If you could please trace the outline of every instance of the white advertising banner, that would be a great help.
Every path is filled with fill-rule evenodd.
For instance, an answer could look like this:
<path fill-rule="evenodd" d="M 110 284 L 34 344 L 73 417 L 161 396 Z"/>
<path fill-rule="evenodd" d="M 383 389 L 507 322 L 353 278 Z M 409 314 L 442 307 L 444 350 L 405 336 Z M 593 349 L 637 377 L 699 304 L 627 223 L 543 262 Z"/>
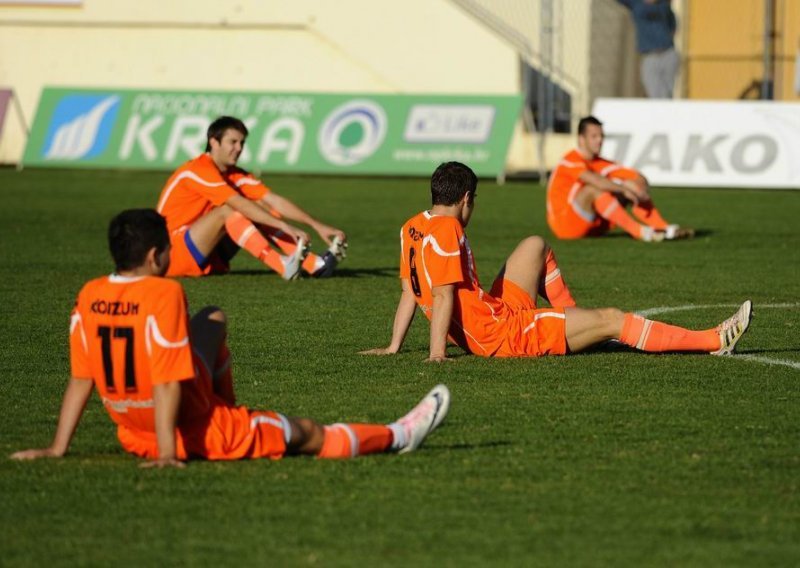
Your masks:
<path fill-rule="evenodd" d="M 800 103 L 785 103 L 765 101 L 671 101 L 636 99 L 597 99 L 592 112 L 604 125 L 606 139 L 602 153 L 604 157 L 640 170 L 649 180 L 652 185 L 681 187 L 800 188 Z"/>

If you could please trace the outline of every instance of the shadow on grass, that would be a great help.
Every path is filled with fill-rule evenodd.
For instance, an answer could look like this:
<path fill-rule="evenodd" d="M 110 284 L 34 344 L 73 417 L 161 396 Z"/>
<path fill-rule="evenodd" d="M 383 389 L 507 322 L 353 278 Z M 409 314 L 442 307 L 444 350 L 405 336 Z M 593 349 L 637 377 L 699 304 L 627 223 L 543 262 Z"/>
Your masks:
<path fill-rule="evenodd" d="M 770 348 L 756 349 L 752 349 L 736 350 L 735 353 L 740 355 L 749 354 L 776 353 L 784 353 L 788 354 L 800 352 L 800 346 L 791 347 L 787 346 L 786 347 Z"/>
<path fill-rule="evenodd" d="M 512 442 L 507 440 L 498 440 L 489 442 L 470 444 L 465 443 L 449 444 L 425 443 L 424 449 L 431 450 L 435 449 L 442 450 L 472 450 L 482 448 L 492 448 L 512 445 Z"/>
<path fill-rule="evenodd" d="M 366 276 L 374 276 L 388 278 L 396 278 L 398 273 L 398 267 L 379 267 L 377 268 L 341 268 L 336 270 L 333 277 L 338 279 L 345 278 L 360 278 Z M 270 270 L 265 269 L 261 270 L 257 269 L 243 269 L 239 270 L 232 270 L 226 275 L 231 276 L 252 276 L 263 275 L 281 279 L 278 274 Z M 314 279 L 306 276 L 302 279 Z M 213 276 L 226 276 L 224 275 L 214 274 Z"/>

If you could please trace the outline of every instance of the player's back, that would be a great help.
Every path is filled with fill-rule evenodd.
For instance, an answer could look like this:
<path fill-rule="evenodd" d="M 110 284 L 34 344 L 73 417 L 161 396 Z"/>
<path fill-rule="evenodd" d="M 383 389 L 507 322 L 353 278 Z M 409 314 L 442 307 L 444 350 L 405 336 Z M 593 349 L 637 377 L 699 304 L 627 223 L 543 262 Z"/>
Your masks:
<path fill-rule="evenodd" d="M 200 415 L 208 411 L 210 387 L 195 379 L 196 373 L 192 355 L 185 295 L 179 282 L 157 277 L 124 277 L 113 275 L 95 279 L 87 283 L 79 294 L 70 325 L 72 373 L 76 378 L 92 378 L 103 403 L 112 418 L 117 424 L 140 431 L 154 432 L 153 384 L 191 380 L 183 390 L 182 413 Z"/>
<path fill-rule="evenodd" d="M 504 323 L 510 312 L 503 302 L 493 297 L 481 288 L 474 258 L 469 242 L 458 220 L 453 217 L 432 214 L 427 211 L 423 211 L 405 223 L 401 231 L 401 256 L 400 277 L 408 279 L 418 305 L 429 319 L 433 305 L 433 287 L 451 284 L 455 286 L 455 303 L 449 334 L 455 343 L 471 352 L 486 355 L 493 353 L 505 336 Z"/>

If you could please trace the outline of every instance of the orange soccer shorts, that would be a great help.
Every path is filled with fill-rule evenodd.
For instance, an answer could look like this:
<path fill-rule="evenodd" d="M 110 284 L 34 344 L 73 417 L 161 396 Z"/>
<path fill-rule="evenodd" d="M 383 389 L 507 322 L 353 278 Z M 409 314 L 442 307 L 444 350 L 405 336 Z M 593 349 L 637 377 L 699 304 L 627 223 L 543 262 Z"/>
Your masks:
<path fill-rule="evenodd" d="M 222 400 L 211 394 L 213 402 L 210 411 L 188 424 L 179 424 L 176 433 L 176 452 L 179 459 L 197 458 L 211 460 L 230 460 L 263 458 L 280 459 L 286 453 L 286 445 L 291 435 L 291 427 L 285 416 L 272 411 L 254 411 L 242 406 L 235 407 L 224 404 Z M 119 426 L 117 432 L 119 441 L 125 450 L 138 456 L 153 459 L 158 457 L 158 447 L 156 433 Z M 196 365 L 200 375 L 193 380 L 211 384 L 211 379 L 205 365 Z M 191 398 L 185 398 L 183 404 L 192 405 Z"/>
<path fill-rule="evenodd" d="M 575 209 L 574 205 L 567 205 L 551 215 L 548 215 L 548 223 L 555 236 L 561 239 L 575 239 L 602 234 L 608 231 L 610 227 L 610 223 L 598 215 L 589 214 Z"/>
<path fill-rule="evenodd" d="M 286 440 L 290 434 L 290 427 L 285 417 L 273 411 L 251 411 L 244 407 L 231 407 L 219 404 L 213 407 L 208 416 L 202 420 L 187 426 L 179 425 L 176 437 L 176 449 L 177 457 L 182 460 L 193 458 L 212 460 L 230 460 L 263 458 L 276 459 L 282 458 L 286 450 Z M 145 432 L 119 426 L 117 432 L 119 441 L 125 450 L 140 457 L 154 459 L 158 457 L 158 446 L 155 432 Z"/>
<path fill-rule="evenodd" d="M 189 236 L 189 227 L 184 227 L 173 232 L 170 236 L 171 247 L 170 258 L 170 266 L 166 276 L 175 277 L 182 276 L 197 277 L 212 274 L 229 272 L 227 263 L 221 260 L 216 253 L 212 252 L 208 257 L 203 258 Z"/>
<path fill-rule="evenodd" d="M 537 309 L 535 301 L 525 290 L 510 280 L 499 278 L 494 282 L 490 295 L 499 298 L 514 312 L 514 316 L 508 320 L 508 329 L 505 341 L 493 356 L 498 357 L 536 357 L 546 355 L 564 355 L 567 351 L 564 308 L 551 308 Z"/>

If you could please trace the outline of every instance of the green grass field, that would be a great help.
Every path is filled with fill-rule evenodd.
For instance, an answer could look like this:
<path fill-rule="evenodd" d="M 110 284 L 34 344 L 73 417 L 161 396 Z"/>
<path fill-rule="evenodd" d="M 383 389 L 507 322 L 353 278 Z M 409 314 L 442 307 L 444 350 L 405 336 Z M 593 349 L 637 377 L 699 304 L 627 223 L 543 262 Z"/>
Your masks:
<path fill-rule="evenodd" d="M 95 396 L 92 400 L 66 459 L 19 464 L 6 458 L 12 451 L 50 443 L 69 370 L 67 345 L 68 315 L 82 282 L 111 270 L 104 237 L 109 218 L 123 208 L 155 205 L 165 173 L 0 170 L 0 257 L 2 261 L 0 420 L 0 565 L 160 565 L 353 566 L 526 565 L 784 566 L 800 564 L 800 192 L 723 190 L 654 190 L 655 200 L 667 217 L 702 230 L 695 240 L 647 245 L 617 235 L 584 242 L 553 242 L 563 272 L 579 304 L 637 310 L 683 308 L 652 317 L 691 327 L 710 327 L 729 316 L 743 299 L 752 298 L 756 317 L 735 358 L 603 352 L 533 360 L 483 360 L 450 348 L 455 363 L 426 365 L 428 323 L 418 314 L 402 354 L 389 358 L 362 358 L 356 351 L 388 343 L 396 299 L 399 225 L 429 204 L 426 179 L 269 178 L 274 188 L 350 234 L 350 254 L 335 279 L 286 283 L 242 254 L 228 276 L 184 281 L 192 309 L 215 303 L 229 312 L 235 378 L 241 403 L 324 421 L 389 421 L 405 413 L 434 383 L 446 382 L 453 394 L 450 417 L 417 453 L 334 462 L 295 457 L 277 462 L 191 463 L 186 470 L 144 471 L 117 446 L 113 427 Z M 515 242 L 532 233 L 546 235 L 543 188 L 527 183 L 483 184 L 469 233 L 484 284 L 488 286 Z"/>

